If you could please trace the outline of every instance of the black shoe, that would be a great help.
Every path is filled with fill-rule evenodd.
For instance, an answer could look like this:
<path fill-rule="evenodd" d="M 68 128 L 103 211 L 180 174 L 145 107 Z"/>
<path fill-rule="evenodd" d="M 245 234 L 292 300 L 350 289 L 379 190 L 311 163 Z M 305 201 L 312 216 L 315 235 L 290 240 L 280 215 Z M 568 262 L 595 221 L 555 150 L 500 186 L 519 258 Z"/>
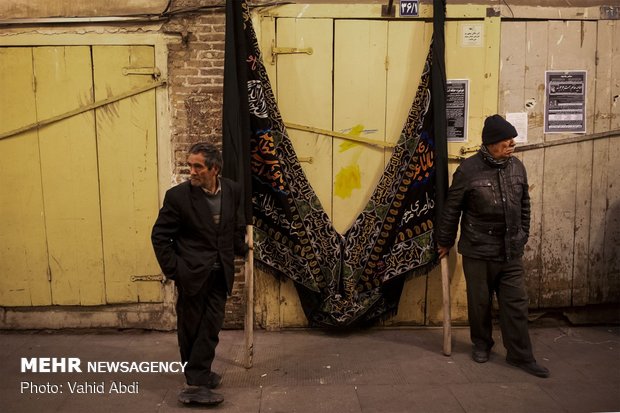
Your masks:
<path fill-rule="evenodd" d="M 543 378 L 546 378 L 550 376 L 550 371 L 546 368 L 537 364 L 536 362 L 518 362 L 507 360 L 507 363 L 511 365 L 519 368 L 532 375 Z"/>
<path fill-rule="evenodd" d="M 218 405 L 224 401 L 223 396 L 219 394 L 214 392 L 206 386 L 192 386 L 181 391 L 178 397 L 178 401 L 184 404 Z"/>
<path fill-rule="evenodd" d="M 206 385 L 209 389 L 213 389 L 217 388 L 220 384 L 222 380 L 222 376 L 214 372 L 210 372 L 210 374 Z"/>
<path fill-rule="evenodd" d="M 472 359 L 478 363 L 484 363 L 488 361 L 489 359 L 489 354 L 490 352 L 486 350 L 473 350 L 472 355 Z"/>

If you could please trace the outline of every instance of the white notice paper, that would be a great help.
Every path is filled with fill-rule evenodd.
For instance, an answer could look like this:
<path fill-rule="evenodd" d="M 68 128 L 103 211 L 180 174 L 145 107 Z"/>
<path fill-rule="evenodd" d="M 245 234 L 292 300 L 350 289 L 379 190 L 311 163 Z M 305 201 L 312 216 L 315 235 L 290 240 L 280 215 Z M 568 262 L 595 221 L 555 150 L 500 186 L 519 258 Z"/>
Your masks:
<path fill-rule="evenodd" d="M 528 121 L 528 112 L 517 112 L 515 113 L 506 113 L 506 120 L 514 126 L 517 131 L 518 135 L 515 139 L 515 143 L 527 143 Z"/>
<path fill-rule="evenodd" d="M 461 31 L 461 47 L 484 47 L 484 23 L 478 23 L 462 22 L 459 23 Z"/>

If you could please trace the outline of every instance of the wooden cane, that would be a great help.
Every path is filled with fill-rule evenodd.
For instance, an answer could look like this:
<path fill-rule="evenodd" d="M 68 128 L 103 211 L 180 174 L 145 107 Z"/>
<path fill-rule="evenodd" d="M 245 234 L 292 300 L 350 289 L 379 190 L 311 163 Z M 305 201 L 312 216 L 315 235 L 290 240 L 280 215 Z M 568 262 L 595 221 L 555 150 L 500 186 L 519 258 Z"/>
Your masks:
<path fill-rule="evenodd" d="M 244 337 L 245 351 L 243 364 L 246 369 L 252 368 L 253 362 L 253 330 L 254 316 L 253 312 L 254 300 L 254 296 L 253 292 L 254 288 L 253 259 L 253 226 L 249 225 L 248 224 L 246 234 L 247 232 L 249 250 L 247 256 L 247 260 L 245 264 L 245 288 L 246 310 L 244 325 Z"/>
<path fill-rule="evenodd" d="M 451 356 L 451 316 L 450 293 L 450 282 L 449 271 L 448 258 L 447 254 L 440 260 L 441 265 L 442 285 L 443 307 L 443 352 L 445 356 Z"/>

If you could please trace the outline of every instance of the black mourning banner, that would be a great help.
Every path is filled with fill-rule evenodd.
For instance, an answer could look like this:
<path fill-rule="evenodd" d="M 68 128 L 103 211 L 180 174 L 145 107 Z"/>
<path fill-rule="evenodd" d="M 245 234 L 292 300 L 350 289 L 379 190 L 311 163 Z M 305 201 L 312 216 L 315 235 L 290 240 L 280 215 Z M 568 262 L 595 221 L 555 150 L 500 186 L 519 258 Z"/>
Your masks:
<path fill-rule="evenodd" d="M 226 22 L 236 30 L 243 26 L 244 37 L 234 36 L 234 47 L 228 35 L 233 30 L 227 28 L 226 53 L 244 53 L 245 71 L 226 67 L 225 86 L 233 78 L 240 82 L 247 76 L 246 84 L 226 88 L 225 105 L 238 99 L 241 109 L 246 102 L 243 93 L 247 93 L 249 124 L 249 162 L 245 166 L 251 170 L 251 197 L 254 231 L 254 254 L 258 261 L 294 281 L 310 325 L 340 327 L 368 324 L 396 313 L 406 276 L 427 274 L 438 262 L 433 233 L 438 209 L 447 189 L 447 155 L 445 111 L 445 72 L 443 58 L 443 13 L 426 61 L 417 92 L 394 152 L 366 206 L 349 229 L 343 235 L 336 231 L 304 173 L 289 138 L 278 109 L 265 69 L 246 2 L 228 1 L 228 10 L 238 7 L 231 15 L 243 21 Z M 248 135 L 242 131 L 229 134 L 243 140 Z M 437 1 L 439 12 L 445 13 L 445 2 Z M 231 121 L 229 130 L 236 131 Z M 235 64 L 240 65 L 240 59 L 235 59 Z"/>

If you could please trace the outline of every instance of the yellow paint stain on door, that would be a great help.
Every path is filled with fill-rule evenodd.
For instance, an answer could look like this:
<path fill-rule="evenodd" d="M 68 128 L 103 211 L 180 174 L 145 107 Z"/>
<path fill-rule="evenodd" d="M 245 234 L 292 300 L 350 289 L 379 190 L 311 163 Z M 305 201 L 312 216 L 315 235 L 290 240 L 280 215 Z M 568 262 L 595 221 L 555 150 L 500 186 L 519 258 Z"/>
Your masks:
<path fill-rule="evenodd" d="M 339 146 L 339 154 L 353 148 L 360 146 L 354 141 L 343 140 Z M 357 125 L 353 126 L 347 134 L 354 137 L 359 137 L 364 131 L 364 127 L 361 123 Z"/>
<path fill-rule="evenodd" d="M 341 169 L 336 176 L 334 186 L 334 194 L 343 199 L 351 197 L 353 190 L 361 188 L 361 172 L 358 164 L 353 164 Z"/>

